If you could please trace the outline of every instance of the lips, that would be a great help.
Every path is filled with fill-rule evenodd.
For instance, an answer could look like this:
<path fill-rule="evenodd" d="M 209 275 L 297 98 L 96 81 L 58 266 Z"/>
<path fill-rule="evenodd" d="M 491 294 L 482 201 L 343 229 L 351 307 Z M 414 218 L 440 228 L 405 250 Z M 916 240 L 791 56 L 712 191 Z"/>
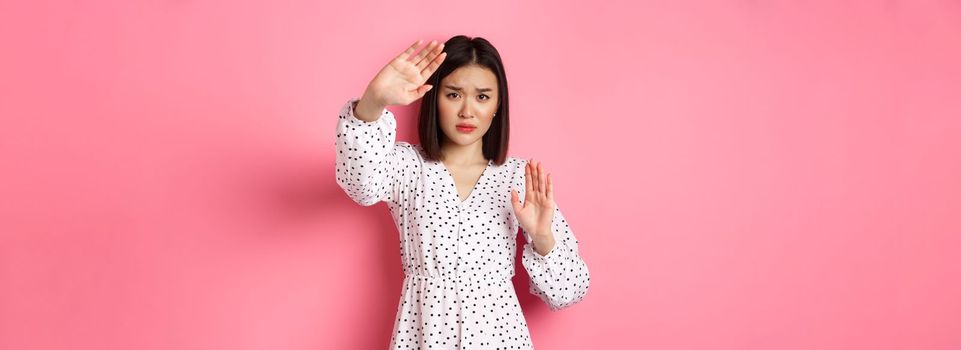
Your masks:
<path fill-rule="evenodd" d="M 456 127 L 457 131 L 464 133 L 469 133 L 473 132 L 476 128 L 477 127 L 469 124 L 458 124 Z"/>

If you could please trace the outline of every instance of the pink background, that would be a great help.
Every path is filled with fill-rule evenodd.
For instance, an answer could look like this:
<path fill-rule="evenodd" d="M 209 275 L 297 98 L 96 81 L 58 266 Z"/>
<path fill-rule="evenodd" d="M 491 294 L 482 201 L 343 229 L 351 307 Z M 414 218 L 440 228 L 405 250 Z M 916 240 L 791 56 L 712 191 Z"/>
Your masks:
<path fill-rule="evenodd" d="M 353 203 L 334 183 L 333 143 L 337 112 L 388 60 L 418 38 L 444 40 L 458 34 L 486 37 L 501 51 L 510 84 L 513 125 L 511 155 L 541 159 L 554 175 L 556 198 L 572 225 L 592 274 L 592 286 L 585 301 L 556 314 L 527 292 L 523 268 L 514 279 L 538 349 L 960 349 L 961 337 L 961 1 L 680 1 L 323 3 L 319 1 L 112 1 L 3 1 L 0 10 L 0 349 L 381 349 L 387 347 L 401 286 L 401 269 L 395 228 L 383 203 L 366 209 Z M 401 140 L 415 141 L 413 106 L 397 108 Z"/>

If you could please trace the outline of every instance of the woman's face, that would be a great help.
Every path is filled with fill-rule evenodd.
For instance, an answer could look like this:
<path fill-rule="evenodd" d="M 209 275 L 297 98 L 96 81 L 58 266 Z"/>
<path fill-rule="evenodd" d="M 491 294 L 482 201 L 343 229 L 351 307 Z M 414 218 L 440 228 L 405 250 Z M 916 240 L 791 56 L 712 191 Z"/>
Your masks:
<path fill-rule="evenodd" d="M 496 75 L 485 67 L 477 65 L 467 65 L 458 68 L 442 79 L 439 88 L 438 95 L 439 122 L 446 139 L 442 144 L 451 143 L 459 145 L 469 145 L 479 141 L 489 128 L 498 105 L 498 83 Z M 473 128 L 459 126 L 461 125 L 473 126 Z"/>

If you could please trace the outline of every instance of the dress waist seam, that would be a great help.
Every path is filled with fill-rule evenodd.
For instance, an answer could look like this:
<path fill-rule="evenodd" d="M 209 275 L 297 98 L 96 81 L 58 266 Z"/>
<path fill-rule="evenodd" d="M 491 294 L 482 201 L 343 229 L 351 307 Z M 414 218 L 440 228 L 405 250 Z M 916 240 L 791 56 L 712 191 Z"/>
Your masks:
<path fill-rule="evenodd" d="M 506 276 L 494 274 L 495 275 L 477 276 L 433 276 L 418 274 L 405 274 L 405 279 L 415 279 L 432 280 L 455 281 L 478 281 L 501 280 L 511 280 L 514 276 Z"/>

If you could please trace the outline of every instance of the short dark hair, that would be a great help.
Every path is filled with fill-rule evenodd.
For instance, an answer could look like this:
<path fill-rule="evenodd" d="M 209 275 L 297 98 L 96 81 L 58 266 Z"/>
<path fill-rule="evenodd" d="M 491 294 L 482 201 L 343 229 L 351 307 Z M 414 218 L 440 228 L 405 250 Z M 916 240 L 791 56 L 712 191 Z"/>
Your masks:
<path fill-rule="evenodd" d="M 490 127 L 482 137 L 483 145 L 483 156 L 498 165 L 502 165 L 506 160 L 509 141 L 509 116 L 508 91 L 505 71 L 499 53 L 489 41 L 481 37 L 472 38 L 464 35 L 456 35 L 445 42 L 443 51 L 447 53 L 443 62 L 426 82 L 434 87 L 422 97 L 419 114 L 418 127 L 420 144 L 429 160 L 437 160 L 441 159 L 441 140 L 445 137 L 442 130 L 439 126 L 438 93 L 441 89 L 441 80 L 455 70 L 465 65 L 474 64 L 488 68 L 496 75 L 498 82 L 498 106 Z"/>

